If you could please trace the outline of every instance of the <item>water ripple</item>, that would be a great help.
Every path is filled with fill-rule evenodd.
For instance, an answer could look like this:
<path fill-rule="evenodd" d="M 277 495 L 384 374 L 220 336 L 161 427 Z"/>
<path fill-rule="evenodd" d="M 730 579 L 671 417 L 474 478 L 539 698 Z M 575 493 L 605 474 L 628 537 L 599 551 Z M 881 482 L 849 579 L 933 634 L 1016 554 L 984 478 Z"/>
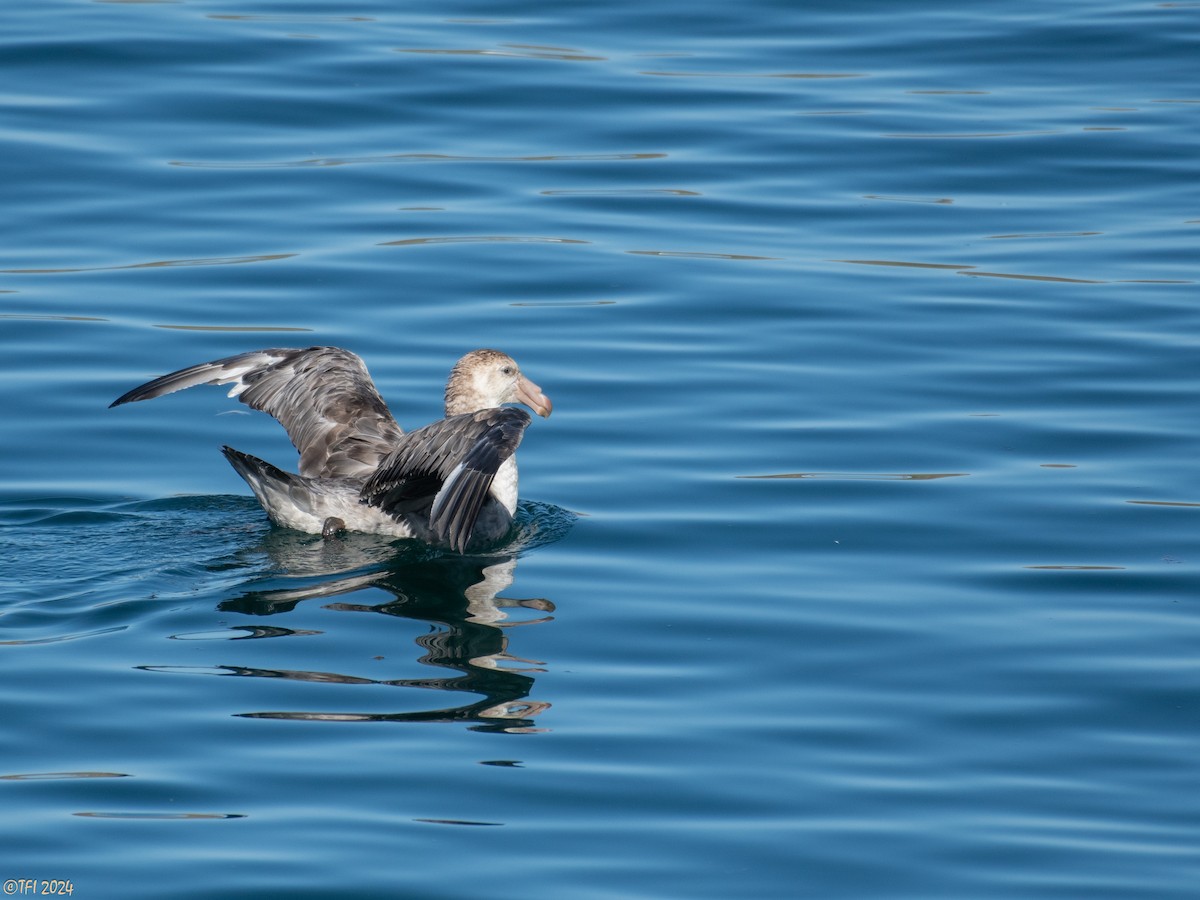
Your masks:
<path fill-rule="evenodd" d="M 70 771 L 66 772 L 29 773 L 0 775 L 0 780 L 26 781 L 91 779 L 98 778 L 122 778 L 129 777 L 128 773 L 93 771 Z"/>
<path fill-rule="evenodd" d="M 863 195 L 864 199 L 895 202 L 921 203 L 943 205 L 952 205 L 955 201 L 951 198 L 940 197 L 934 198 L 891 196 L 887 196 L 871 194 Z"/>
<path fill-rule="evenodd" d="M 811 479 L 834 480 L 929 480 L 967 476 L 969 473 L 956 472 L 952 473 L 849 473 L 827 472 L 807 472 L 805 473 L 788 473 L 757 475 L 742 475 L 734 477 L 742 479 Z"/>
<path fill-rule="evenodd" d="M 129 626 L 119 625 L 100 629 L 56 635 L 38 638 L 4 640 L 0 640 L 0 646 L 28 646 L 59 643 L 121 632 Z"/>
<path fill-rule="evenodd" d="M 457 49 L 423 48 L 396 48 L 396 53 L 455 56 L 504 57 L 527 59 L 570 61 L 606 61 L 605 57 L 587 54 L 582 51 L 573 48 L 511 43 L 504 43 L 495 48 Z"/>
<path fill-rule="evenodd" d="M 945 139 L 955 140 L 968 139 L 986 139 L 1024 137 L 1064 134 L 1063 130 L 1031 130 L 1027 131 L 1010 131 L 963 133 L 885 133 L 880 136 L 890 138 L 936 140 Z"/>
<path fill-rule="evenodd" d="M 184 331 L 247 333 L 300 333 L 313 332 L 312 328 L 295 326 L 241 325 L 195 325 L 173 324 L 156 324 L 152 326 L 161 329 Z"/>
<path fill-rule="evenodd" d="M 927 262 L 883 259 L 832 259 L 831 262 L 854 265 L 939 270 L 945 270 L 960 275 L 981 278 L 990 278 L 1051 283 L 1100 285 L 1116 283 L 1121 284 L 1156 284 L 1167 285 L 1190 284 L 1195 282 L 1185 279 L 1115 279 L 1111 280 L 1015 272 L 983 271 L 970 264 L 931 263 Z M 1021 237 L 1024 235 L 1006 235 L 1002 237 Z M 1028 237 L 1040 237 L 1043 235 L 1028 235 Z"/>
<path fill-rule="evenodd" d="M 517 163 L 635 161 L 666 159 L 669 154 L 653 152 L 634 152 L 629 153 L 577 154 L 554 154 L 519 156 L 480 156 L 426 153 L 408 153 L 361 157 L 327 157 L 293 160 L 228 162 L 171 160 L 168 165 L 183 167 L 225 169 L 249 169 L 327 167 L 392 163 Z"/>
<path fill-rule="evenodd" d="M 18 314 L 0 314 L 0 319 L 11 319 L 53 321 L 86 322 L 107 322 L 112 320 L 102 317 L 68 315 L 52 315 L 48 314 L 40 315 Z"/>
<path fill-rule="evenodd" d="M 1127 503 L 1131 504 L 1170 507 L 1185 507 L 1200 508 L 1200 503 L 1195 502 L 1175 501 L 1136 500 L 1128 500 Z"/>
<path fill-rule="evenodd" d="M 1062 276 L 1039 275 L 1020 273 L 986 272 L 972 269 L 960 272 L 960 274 L 977 277 L 1003 278 L 1008 279 L 1077 284 L 1105 284 L 1103 280 L 1074 278 Z"/>
<path fill-rule="evenodd" d="M 76 816 L 88 818 L 138 820 L 225 820 L 246 818 L 246 814 L 228 813 L 196 813 L 113 811 L 109 812 L 93 811 L 81 811 L 72 814 Z"/>
<path fill-rule="evenodd" d="M 846 79 L 867 77 L 864 73 L 812 72 L 743 73 L 731 72 L 696 71 L 642 71 L 640 75 L 664 77 L 703 78 L 756 79 L 810 79 L 814 80 L 831 79 Z"/>
<path fill-rule="evenodd" d="M 414 818 L 412 821 L 420 823 L 461 826 L 502 826 L 506 823 L 499 822 L 456 819 L 420 818 Z"/>
<path fill-rule="evenodd" d="M 779 257 L 772 257 L 755 255 L 713 252 L 689 251 L 642 250 L 627 250 L 626 253 L 634 255 L 696 259 L 727 260 L 760 261 L 777 260 Z"/>
<path fill-rule="evenodd" d="M 1092 236 L 1102 235 L 1104 232 L 1096 231 L 1080 231 L 1076 232 L 1058 232 L 1005 234 L 991 235 L 987 236 L 988 239 L 993 239 L 997 240 L 1006 239 L 1037 239 Z"/>
<path fill-rule="evenodd" d="M 630 189 L 609 188 L 605 189 L 571 189 L 543 190 L 538 193 L 547 196 L 584 195 L 622 196 L 647 196 L 658 195 L 681 196 L 702 196 L 701 192 L 681 189 L 657 188 L 644 188 Z"/>
<path fill-rule="evenodd" d="M 829 261 L 857 265 L 944 270 L 951 270 L 955 271 L 974 268 L 970 265 L 962 264 L 950 264 L 878 259 L 836 259 Z"/>
<path fill-rule="evenodd" d="M 506 235 L 482 235 L 480 236 L 442 236 L 404 239 L 379 243 L 378 246 L 401 246 L 470 243 L 535 243 L 558 244 L 590 244 L 585 240 L 557 237 L 524 236 Z"/>
<path fill-rule="evenodd" d="M 377 22 L 377 18 L 365 16 L 309 15 L 279 14 L 225 14 L 209 13 L 204 16 L 209 19 L 222 20 L 250 21 L 293 22 L 316 23 Z"/>
<path fill-rule="evenodd" d="M 165 260 L 112 266 L 90 267 L 22 269 L 3 269 L 0 273 L 9 274 L 55 274 L 136 269 L 154 269 L 179 267 L 235 265 L 274 261 L 291 258 L 297 254 L 284 253 L 234 257 L 221 257 Z"/>

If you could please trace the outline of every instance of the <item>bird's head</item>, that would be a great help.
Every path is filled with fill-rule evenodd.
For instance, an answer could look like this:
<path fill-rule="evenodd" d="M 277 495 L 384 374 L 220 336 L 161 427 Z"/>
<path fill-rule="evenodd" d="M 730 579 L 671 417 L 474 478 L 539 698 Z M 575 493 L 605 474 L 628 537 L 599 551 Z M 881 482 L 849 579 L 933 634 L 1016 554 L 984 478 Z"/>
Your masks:
<path fill-rule="evenodd" d="M 478 411 L 512 403 L 521 403 L 540 416 L 547 417 L 552 413 L 552 403 L 540 387 L 523 375 L 515 361 L 505 353 L 490 349 L 479 349 L 466 354 L 454 366 L 447 384 L 445 403 L 447 416 Z"/>

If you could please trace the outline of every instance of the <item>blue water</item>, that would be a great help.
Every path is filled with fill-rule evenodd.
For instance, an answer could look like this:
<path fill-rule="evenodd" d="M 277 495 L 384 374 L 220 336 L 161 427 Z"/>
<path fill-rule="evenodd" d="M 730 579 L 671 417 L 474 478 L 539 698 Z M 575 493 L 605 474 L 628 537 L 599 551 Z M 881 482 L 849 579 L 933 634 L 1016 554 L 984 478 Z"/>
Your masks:
<path fill-rule="evenodd" d="M 1184 2 L 832 3 L 708 2 L 384 4 L 42 1 L 0 9 L 0 560 L 0 879 L 70 880 L 78 897 L 730 898 L 1195 898 L 1200 880 L 1200 477 L 1200 275 L 1200 4 Z M 281 428 L 210 387 L 110 411 L 113 398 L 160 373 L 246 349 L 335 343 L 360 353 L 405 428 L 437 418 L 448 366 L 475 346 L 507 350 L 556 403 L 554 417 L 531 425 L 521 449 L 523 507 L 514 539 L 490 557 L 462 559 L 355 534 L 337 543 L 273 529 L 217 449 L 225 443 L 293 469 L 295 456 Z"/>

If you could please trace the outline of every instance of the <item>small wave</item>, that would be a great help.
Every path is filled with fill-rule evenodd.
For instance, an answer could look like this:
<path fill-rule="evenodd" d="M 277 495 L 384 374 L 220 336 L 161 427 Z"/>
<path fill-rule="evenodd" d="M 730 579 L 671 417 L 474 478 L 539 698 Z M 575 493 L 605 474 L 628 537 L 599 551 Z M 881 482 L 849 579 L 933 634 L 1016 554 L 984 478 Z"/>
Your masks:
<path fill-rule="evenodd" d="M 69 771 L 65 772 L 27 773 L 0 775 L 0 780 L 24 781 L 29 780 L 62 780 L 100 778 L 118 778 L 131 777 L 126 773 L 87 771 Z"/>
<path fill-rule="evenodd" d="M 377 246 L 405 246 L 464 243 L 535 243 L 558 244 L 589 244 L 589 241 L 571 238 L 509 235 L 483 235 L 479 236 L 445 236 L 414 238 L 383 242 Z"/>
<path fill-rule="evenodd" d="M 323 157 L 295 160 L 263 161 L 196 161 L 172 160 L 169 165 L 183 167 L 229 169 L 298 168 L 393 163 L 535 163 L 558 162 L 631 161 L 655 160 L 667 158 L 668 154 L 660 152 L 631 152 L 604 154 L 558 154 L 515 156 L 479 156 L 427 153 L 412 153 L 362 157 Z"/>
<path fill-rule="evenodd" d="M 606 61 L 606 57 L 591 55 L 577 49 L 560 47 L 510 43 L 503 43 L 494 48 L 397 48 L 394 52 L 407 54 L 461 56 L 498 57 L 544 60 L 571 61 Z"/>
<path fill-rule="evenodd" d="M 772 479 L 810 479 L 833 480 L 868 480 L 899 481 L 912 480 L 919 481 L 968 476 L 969 473 L 848 473 L 825 472 L 806 472 L 802 473 L 789 473 L 735 476 L 741 479 L 763 480 Z"/>
<path fill-rule="evenodd" d="M 634 255 L 696 259 L 750 261 L 758 261 L 777 260 L 777 257 L 742 254 L 690 251 L 641 250 L 628 250 L 627 253 Z"/>
<path fill-rule="evenodd" d="M 151 820 L 217 820 L 246 818 L 246 814 L 230 813 L 190 813 L 168 812 L 120 812 L 83 811 L 73 813 L 74 816 L 93 818 Z"/>
<path fill-rule="evenodd" d="M 129 626 L 122 625 L 88 631 L 76 632 L 37 638 L 6 640 L 0 641 L 0 646 L 27 646 L 51 644 L 77 640 L 125 631 Z"/>
<path fill-rule="evenodd" d="M 89 272 L 204 266 L 236 265 L 280 260 L 294 257 L 295 253 L 254 255 L 253 256 L 175 259 L 126 264 L 112 266 L 11 269 L 0 270 L 3 274 L 63 274 Z"/>

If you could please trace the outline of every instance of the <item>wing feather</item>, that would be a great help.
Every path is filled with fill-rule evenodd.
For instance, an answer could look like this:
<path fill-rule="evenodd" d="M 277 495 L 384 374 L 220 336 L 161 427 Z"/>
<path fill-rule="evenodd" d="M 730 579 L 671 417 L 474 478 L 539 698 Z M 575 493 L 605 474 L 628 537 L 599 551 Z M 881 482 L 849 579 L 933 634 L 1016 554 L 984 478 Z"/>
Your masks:
<path fill-rule="evenodd" d="M 229 394 L 252 408 L 269 413 L 282 424 L 300 455 L 299 473 L 307 477 L 366 477 L 382 462 L 403 434 L 373 383 L 363 361 L 355 354 L 336 347 L 312 347 L 304 349 L 274 349 L 255 351 L 193 366 L 159 377 L 126 393 L 111 406 L 153 398 L 201 384 L 233 384 Z"/>
<path fill-rule="evenodd" d="M 362 490 L 363 501 L 391 513 L 428 506 L 431 532 L 435 538 L 462 552 L 469 541 L 498 469 L 516 450 L 532 417 L 525 411 L 508 406 L 450 417 L 405 435 L 395 450 L 366 482 Z"/>

